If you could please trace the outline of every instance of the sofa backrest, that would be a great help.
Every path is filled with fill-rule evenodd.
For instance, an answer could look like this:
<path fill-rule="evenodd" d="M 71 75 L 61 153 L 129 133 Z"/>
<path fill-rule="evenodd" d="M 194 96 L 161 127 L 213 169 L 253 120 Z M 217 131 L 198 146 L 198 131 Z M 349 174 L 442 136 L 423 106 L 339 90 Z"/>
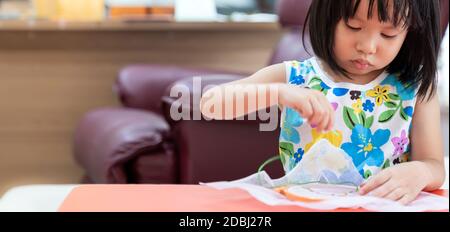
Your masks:
<path fill-rule="evenodd" d="M 309 58 L 313 52 L 309 45 L 309 36 L 305 34 L 305 44 L 310 54 L 308 54 L 303 46 L 302 39 L 302 31 L 308 10 L 312 0 L 277 0 L 276 11 L 279 18 L 280 25 L 287 30 L 279 42 L 274 49 L 272 56 L 269 61 L 269 65 L 283 62 L 289 60 L 303 60 Z"/>

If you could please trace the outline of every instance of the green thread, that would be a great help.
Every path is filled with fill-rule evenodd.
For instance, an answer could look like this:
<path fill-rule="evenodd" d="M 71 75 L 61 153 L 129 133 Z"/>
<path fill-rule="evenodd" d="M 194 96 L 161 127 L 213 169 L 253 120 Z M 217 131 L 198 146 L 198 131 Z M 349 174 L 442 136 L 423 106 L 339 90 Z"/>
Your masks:
<path fill-rule="evenodd" d="M 280 156 L 279 155 L 275 155 L 277 156 L 274 156 L 270 158 L 263 162 L 264 163 L 260 165 L 258 169 L 258 179 L 260 183 L 258 184 L 262 185 L 262 182 L 260 173 L 264 168 L 264 167 L 273 162 L 277 160 L 280 160 Z"/>
<path fill-rule="evenodd" d="M 275 155 L 277 156 L 274 156 L 265 161 L 262 165 L 260 165 L 258 169 L 258 173 L 262 171 L 264 167 L 268 165 L 270 163 L 277 160 L 280 160 L 280 156 L 279 155 Z"/>

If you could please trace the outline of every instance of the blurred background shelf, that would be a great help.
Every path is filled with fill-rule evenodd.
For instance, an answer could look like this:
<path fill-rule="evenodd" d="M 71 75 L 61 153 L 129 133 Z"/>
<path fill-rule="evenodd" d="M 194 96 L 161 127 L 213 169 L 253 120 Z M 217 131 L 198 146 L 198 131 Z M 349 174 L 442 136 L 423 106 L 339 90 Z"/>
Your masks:
<path fill-rule="evenodd" d="M 162 18 L 158 19 L 146 19 L 110 20 L 99 22 L 78 22 L 56 21 L 36 21 L 14 20 L 0 21 L 0 31 L 128 31 L 132 30 L 139 31 L 271 31 L 275 32 L 280 30 L 278 23 L 274 22 L 182 22 L 166 21 Z"/>

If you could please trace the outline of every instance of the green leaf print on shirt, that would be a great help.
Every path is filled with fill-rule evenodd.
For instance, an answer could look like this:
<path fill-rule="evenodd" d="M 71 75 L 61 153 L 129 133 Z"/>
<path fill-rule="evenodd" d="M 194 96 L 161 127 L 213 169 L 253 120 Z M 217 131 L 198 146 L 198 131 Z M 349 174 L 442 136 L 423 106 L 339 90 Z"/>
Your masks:
<path fill-rule="evenodd" d="M 389 159 L 386 159 L 382 167 L 382 169 L 385 169 L 391 166 L 390 165 Z"/>
<path fill-rule="evenodd" d="M 398 101 L 396 100 L 400 100 L 400 96 L 397 94 L 393 93 L 389 93 L 388 96 L 390 99 Z"/>
<path fill-rule="evenodd" d="M 327 86 L 319 77 L 314 77 L 308 82 L 308 86 L 312 89 L 313 89 L 317 90 L 321 92 L 325 95 L 327 95 L 329 89 L 330 91 L 331 87 Z"/>
<path fill-rule="evenodd" d="M 359 114 L 360 124 L 362 125 L 366 128 L 371 128 L 371 127 L 373 123 L 374 116 L 366 117 L 366 115 L 364 111 L 363 111 Z"/>
<path fill-rule="evenodd" d="M 372 125 L 374 120 L 374 116 L 367 117 L 364 111 L 362 111 L 357 114 L 355 113 L 354 109 L 350 107 L 344 106 L 343 114 L 343 118 L 344 122 L 349 129 L 353 131 L 354 126 L 359 124 L 366 128 L 370 128 Z"/>
<path fill-rule="evenodd" d="M 395 102 L 389 101 L 390 102 L 385 102 L 384 105 L 389 108 L 397 108 L 397 104 Z"/>
<path fill-rule="evenodd" d="M 368 179 L 371 175 L 372 177 L 372 172 L 370 170 L 366 170 L 364 173 L 364 179 Z"/>
<path fill-rule="evenodd" d="M 290 160 L 288 159 L 294 156 L 294 147 L 292 143 L 286 142 L 280 142 L 279 145 L 280 158 L 283 166 L 285 166 L 286 162 L 286 160 Z"/>
<path fill-rule="evenodd" d="M 351 130 L 353 129 L 355 125 L 359 123 L 359 121 L 355 114 L 353 109 L 347 106 L 344 106 L 343 115 L 344 122 L 349 129 Z"/>
<path fill-rule="evenodd" d="M 374 120 L 374 116 L 373 115 L 369 117 L 368 117 L 365 122 L 364 127 L 369 128 L 371 128 L 372 125 Z"/>
<path fill-rule="evenodd" d="M 387 122 L 387 121 L 391 120 L 394 115 L 395 114 L 397 110 L 388 110 L 384 112 L 380 115 L 378 122 L 379 121 L 381 123 Z"/>
<path fill-rule="evenodd" d="M 384 123 L 390 121 L 399 110 L 400 112 L 400 117 L 407 122 L 410 117 L 410 115 L 406 113 L 406 111 L 405 109 L 409 107 L 404 108 L 403 105 L 403 101 L 401 100 L 397 103 L 392 101 L 386 102 L 384 104 L 387 108 L 391 108 L 390 109 L 385 111 L 380 115 L 378 120 L 380 123 Z"/>

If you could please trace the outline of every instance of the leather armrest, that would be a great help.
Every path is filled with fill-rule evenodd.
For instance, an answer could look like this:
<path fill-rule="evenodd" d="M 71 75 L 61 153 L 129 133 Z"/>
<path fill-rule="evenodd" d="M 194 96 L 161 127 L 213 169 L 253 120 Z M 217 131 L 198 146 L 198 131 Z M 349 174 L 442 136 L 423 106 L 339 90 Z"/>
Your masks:
<path fill-rule="evenodd" d="M 125 171 L 125 163 L 135 158 L 141 154 L 154 152 L 161 153 L 162 146 L 169 135 L 169 126 L 161 116 L 146 111 L 123 108 L 102 108 L 88 113 L 82 118 L 76 130 L 74 140 L 74 155 L 76 160 L 85 170 L 89 178 L 95 183 L 126 183 L 130 180 Z M 173 165 L 174 162 L 168 162 L 168 165 Z"/>

